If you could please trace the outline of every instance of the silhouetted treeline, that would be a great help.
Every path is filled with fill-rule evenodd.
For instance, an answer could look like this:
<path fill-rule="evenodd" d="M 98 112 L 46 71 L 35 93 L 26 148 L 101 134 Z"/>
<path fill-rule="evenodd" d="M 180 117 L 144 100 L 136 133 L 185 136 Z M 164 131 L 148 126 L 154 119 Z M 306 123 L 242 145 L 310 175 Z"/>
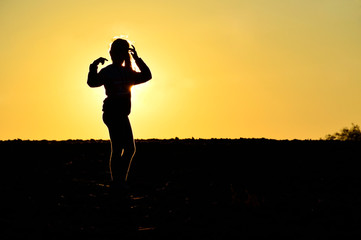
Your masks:
<path fill-rule="evenodd" d="M 352 124 L 352 127 L 350 128 L 345 127 L 339 132 L 337 132 L 333 134 L 329 134 L 326 136 L 326 140 L 331 140 L 350 141 L 361 141 L 361 131 L 359 125 Z"/>

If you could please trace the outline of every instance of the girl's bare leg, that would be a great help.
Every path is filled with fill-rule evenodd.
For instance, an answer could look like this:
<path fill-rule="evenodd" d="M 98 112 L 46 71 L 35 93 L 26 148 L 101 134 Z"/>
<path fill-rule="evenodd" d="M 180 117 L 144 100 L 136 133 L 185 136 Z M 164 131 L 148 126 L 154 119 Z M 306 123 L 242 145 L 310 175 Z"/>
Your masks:
<path fill-rule="evenodd" d="M 125 117 L 116 122 L 116 125 L 108 125 L 111 142 L 111 155 L 109 165 L 111 174 L 111 178 L 113 182 L 121 183 L 125 183 L 127 180 L 132 160 L 135 153 L 135 145 L 132 132 L 131 126 L 128 117 Z"/>

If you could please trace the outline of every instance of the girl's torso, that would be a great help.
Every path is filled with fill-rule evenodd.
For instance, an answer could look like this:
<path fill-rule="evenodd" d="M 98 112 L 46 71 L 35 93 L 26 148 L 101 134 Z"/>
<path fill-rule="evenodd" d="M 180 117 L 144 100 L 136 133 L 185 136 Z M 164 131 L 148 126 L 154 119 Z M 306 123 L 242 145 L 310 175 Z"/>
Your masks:
<path fill-rule="evenodd" d="M 102 68 L 102 73 L 104 81 L 104 85 L 107 97 L 125 97 L 131 94 L 131 87 L 133 86 L 133 82 L 131 78 L 129 70 L 123 67 L 116 66 L 112 64 L 103 69 Z"/>
<path fill-rule="evenodd" d="M 131 87 L 134 85 L 129 70 L 123 67 L 116 66 L 112 64 L 108 66 L 101 70 L 101 72 L 107 97 L 104 101 L 103 108 L 103 112 L 125 115 L 123 114 L 129 115 L 131 108 Z"/>

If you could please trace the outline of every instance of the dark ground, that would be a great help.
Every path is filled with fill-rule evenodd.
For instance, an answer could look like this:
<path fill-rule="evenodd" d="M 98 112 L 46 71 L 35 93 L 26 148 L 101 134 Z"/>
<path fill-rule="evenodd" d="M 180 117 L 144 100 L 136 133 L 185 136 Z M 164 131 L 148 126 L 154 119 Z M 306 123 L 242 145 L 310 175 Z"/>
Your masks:
<path fill-rule="evenodd" d="M 216 239 L 263 237 L 267 238 L 286 236 L 292 239 L 324 239 L 337 236 L 361 236 L 361 209 L 360 142 L 318 141 L 280 141 L 261 139 L 219 140 L 174 140 L 137 140 L 137 149 L 129 179 L 131 189 L 126 198 L 112 189 L 109 182 L 108 162 L 110 146 L 108 141 L 0 141 L 1 159 L 1 192 L 0 223 L 4 230 L 0 231 L 0 239 L 24 238 L 64 239 L 68 238 L 91 239 L 187 239 L 191 238 Z"/>

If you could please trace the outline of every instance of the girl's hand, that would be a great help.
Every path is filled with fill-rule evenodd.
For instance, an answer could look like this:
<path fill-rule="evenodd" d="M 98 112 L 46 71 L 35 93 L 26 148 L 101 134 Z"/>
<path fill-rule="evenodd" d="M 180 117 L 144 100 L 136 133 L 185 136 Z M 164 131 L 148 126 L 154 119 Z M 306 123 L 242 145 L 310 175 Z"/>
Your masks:
<path fill-rule="evenodd" d="M 109 61 L 105 58 L 101 57 L 99 58 L 92 63 L 97 66 L 97 64 L 98 66 L 100 62 L 102 65 L 106 62 L 104 61 Z"/>
<path fill-rule="evenodd" d="M 130 52 L 132 55 L 134 59 L 138 59 L 139 57 L 135 49 L 134 45 L 133 44 L 131 49 L 130 47 Z"/>

